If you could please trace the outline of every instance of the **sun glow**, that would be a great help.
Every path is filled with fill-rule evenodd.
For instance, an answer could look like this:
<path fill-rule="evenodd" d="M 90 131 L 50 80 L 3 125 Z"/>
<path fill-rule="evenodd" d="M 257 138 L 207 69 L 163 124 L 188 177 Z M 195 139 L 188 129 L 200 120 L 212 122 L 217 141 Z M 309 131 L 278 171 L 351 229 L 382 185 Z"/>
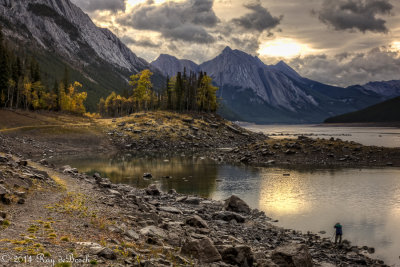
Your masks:
<path fill-rule="evenodd" d="M 393 49 L 394 50 L 398 52 L 400 52 L 400 41 L 394 41 L 391 45 L 391 46 Z"/>
<path fill-rule="evenodd" d="M 298 56 L 304 54 L 308 53 L 311 50 L 307 45 L 301 44 L 292 39 L 288 39 L 284 38 L 286 39 L 276 39 L 272 41 L 265 42 L 265 43 L 261 45 L 261 47 L 258 52 L 261 56 L 276 57 L 290 58 Z"/>
<path fill-rule="evenodd" d="M 131 8 L 138 4 L 144 3 L 148 0 L 128 0 L 127 3 L 127 7 L 130 8 Z M 160 4 L 165 2 L 169 2 L 171 0 L 155 0 L 153 1 L 157 4 Z M 178 1 L 174 1 L 174 2 L 178 2 L 182 0 L 176 0 Z"/>

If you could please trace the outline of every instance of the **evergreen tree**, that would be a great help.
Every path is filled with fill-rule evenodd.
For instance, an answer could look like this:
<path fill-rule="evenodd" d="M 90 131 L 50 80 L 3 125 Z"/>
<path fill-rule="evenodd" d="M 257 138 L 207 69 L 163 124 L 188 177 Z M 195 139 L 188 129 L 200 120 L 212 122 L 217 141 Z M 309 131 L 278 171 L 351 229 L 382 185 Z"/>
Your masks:
<path fill-rule="evenodd" d="M 8 52 L 5 45 L 4 44 L 4 40 L 2 32 L 0 27 L 0 106 L 4 106 L 6 102 L 6 93 L 8 90 L 9 85 L 10 73 L 8 57 Z"/>

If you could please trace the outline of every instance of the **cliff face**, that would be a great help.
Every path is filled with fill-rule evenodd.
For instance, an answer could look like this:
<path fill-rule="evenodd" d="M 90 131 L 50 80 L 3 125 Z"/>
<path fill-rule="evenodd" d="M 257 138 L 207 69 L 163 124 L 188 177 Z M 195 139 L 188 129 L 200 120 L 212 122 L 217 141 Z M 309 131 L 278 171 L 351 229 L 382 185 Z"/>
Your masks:
<path fill-rule="evenodd" d="M 125 69 L 132 72 L 136 72 L 149 66 L 146 61 L 138 57 L 117 38 L 113 33 L 108 30 L 97 27 L 88 16 L 83 11 L 68 0 L 0 0 L 0 16 L 5 25 L 5 34 L 15 37 L 20 40 L 29 42 L 33 40 L 44 49 L 57 52 L 70 60 L 84 65 L 92 63 L 96 56 L 117 67 Z"/>

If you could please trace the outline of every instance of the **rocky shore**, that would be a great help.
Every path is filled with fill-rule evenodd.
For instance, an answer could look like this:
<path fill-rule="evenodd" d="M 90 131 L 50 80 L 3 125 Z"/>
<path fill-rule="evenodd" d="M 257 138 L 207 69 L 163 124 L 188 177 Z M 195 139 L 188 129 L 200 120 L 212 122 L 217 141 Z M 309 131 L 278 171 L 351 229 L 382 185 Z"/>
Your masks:
<path fill-rule="evenodd" d="M 96 174 L 93 178 L 68 166 L 58 169 L 47 160 L 64 155 L 81 153 L 146 152 L 168 153 L 181 151 L 201 154 L 221 162 L 231 162 L 261 166 L 271 166 L 275 165 L 323 167 L 400 166 L 400 150 L 365 146 L 336 139 L 313 139 L 301 136 L 294 140 L 270 138 L 263 134 L 253 133 L 211 114 L 185 114 L 150 112 L 117 119 L 90 120 L 55 114 L 18 113 L 6 114 L 11 120 L 1 127 L 0 140 L 0 253 L 0 263 L 4 266 L 16 265 L 27 266 L 20 262 L 27 262 L 32 266 L 68 266 L 72 263 L 77 264 L 115 266 L 348 266 L 385 266 L 383 262 L 369 258 L 374 252 L 373 248 L 352 246 L 348 241 L 336 246 L 328 239 L 312 233 L 303 233 L 274 226 L 267 214 L 250 208 L 241 200 L 233 196 L 225 201 L 216 201 L 194 196 L 181 195 L 174 191 L 162 192 L 154 185 L 145 189 L 113 184 L 107 179 Z"/>
<path fill-rule="evenodd" d="M 21 261 L 26 259 L 31 266 L 71 266 L 62 264 L 99 264 L 107 266 L 360 266 L 385 266 L 381 261 L 368 258 L 369 253 L 375 252 L 373 248 L 352 246 L 347 240 L 340 245 L 334 245 L 330 240 L 311 233 L 303 233 L 274 226 L 264 212 L 253 209 L 235 195 L 224 201 L 216 201 L 194 196 L 181 195 L 172 190 L 168 192 L 161 192 L 154 184 L 143 190 L 126 185 L 116 185 L 97 174 L 91 177 L 68 166 L 56 170 L 43 160 L 39 163 L 19 159 L 11 155 L 4 155 L 0 157 L 1 184 L 0 182 L 1 210 L 0 249 L 8 262 L 0 262 L 5 266 L 10 266 L 14 259 Z"/>

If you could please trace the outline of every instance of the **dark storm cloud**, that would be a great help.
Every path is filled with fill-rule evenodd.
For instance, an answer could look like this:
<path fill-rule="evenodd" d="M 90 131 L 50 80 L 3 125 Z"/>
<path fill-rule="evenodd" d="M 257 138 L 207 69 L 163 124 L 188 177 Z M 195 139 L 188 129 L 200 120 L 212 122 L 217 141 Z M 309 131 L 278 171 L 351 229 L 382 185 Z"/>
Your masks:
<path fill-rule="evenodd" d="M 88 12 L 93 12 L 99 10 L 108 10 L 114 12 L 116 12 L 120 10 L 125 10 L 126 7 L 125 0 L 74 0 L 73 2 L 84 10 Z"/>
<path fill-rule="evenodd" d="M 124 36 L 121 38 L 122 42 L 123 42 L 128 45 L 134 45 L 144 47 L 157 48 L 161 47 L 161 45 L 160 43 L 156 43 L 149 39 L 140 39 L 136 40 L 128 36 Z"/>
<path fill-rule="evenodd" d="M 139 30 L 150 30 L 160 32 L 163 37 L 174 40 L 182 40 L 190 42 L 203 43 L 211 43 L 215 41 L 213 36 L 210 35 L 205 28 L 214 27 L 219 21 L 213 10 L 213 0 L 191 0 L 183 2 L 167 2 L 160 5 L 156 5 L 150 0 L 143 4 L 137 5 L 131 13 L 119 18 L 117 21 L 122 25 L 129 26 Z"/>
<path fill-rule="evenodd" d="M 233 19 L 232 22 L 237 25 L 242 27 L 248 30 L 255 30 L 261 32 L 265 30 L 269 30 L 274 28 L 279 25 L 283 17 L 284 16 L 277 17 L 273 17 L 267 9 L 262 6 L 260 2 L 253 3 L 242 5 L 248 9 L 252 11 L 239 18 Z"/>
<path fill-rule="evenodd" d="M 392 51 L 384 47 L 375 48 L 365 53 L 344 53 L 331 57 L 324 55 L 312 55 L 302 58 L 296 58 L 288 63 L 306 77 L 311 79 L 330 84 L 342 86 L 347 86 L 357 84 L 363 84 L 371 81 L 400 79 L 400 60 L 398 52 Z"/>
<path fill-rule="evenodd" d="M 332 26 L 336 30 L 342 30 L 357 29 L 364 33 L 367 31 L 384 33 L 388 32 L 386 25 L 386 21 L 383 19 L 376 16 L 381 15 L 390 15 L 393 5 L 387 0 L 325 0 L 322 6 L 322 9 L 318 11 L 313 11 L 313 13 L 318 15 L 319 19 L 326 24 Z"/>

